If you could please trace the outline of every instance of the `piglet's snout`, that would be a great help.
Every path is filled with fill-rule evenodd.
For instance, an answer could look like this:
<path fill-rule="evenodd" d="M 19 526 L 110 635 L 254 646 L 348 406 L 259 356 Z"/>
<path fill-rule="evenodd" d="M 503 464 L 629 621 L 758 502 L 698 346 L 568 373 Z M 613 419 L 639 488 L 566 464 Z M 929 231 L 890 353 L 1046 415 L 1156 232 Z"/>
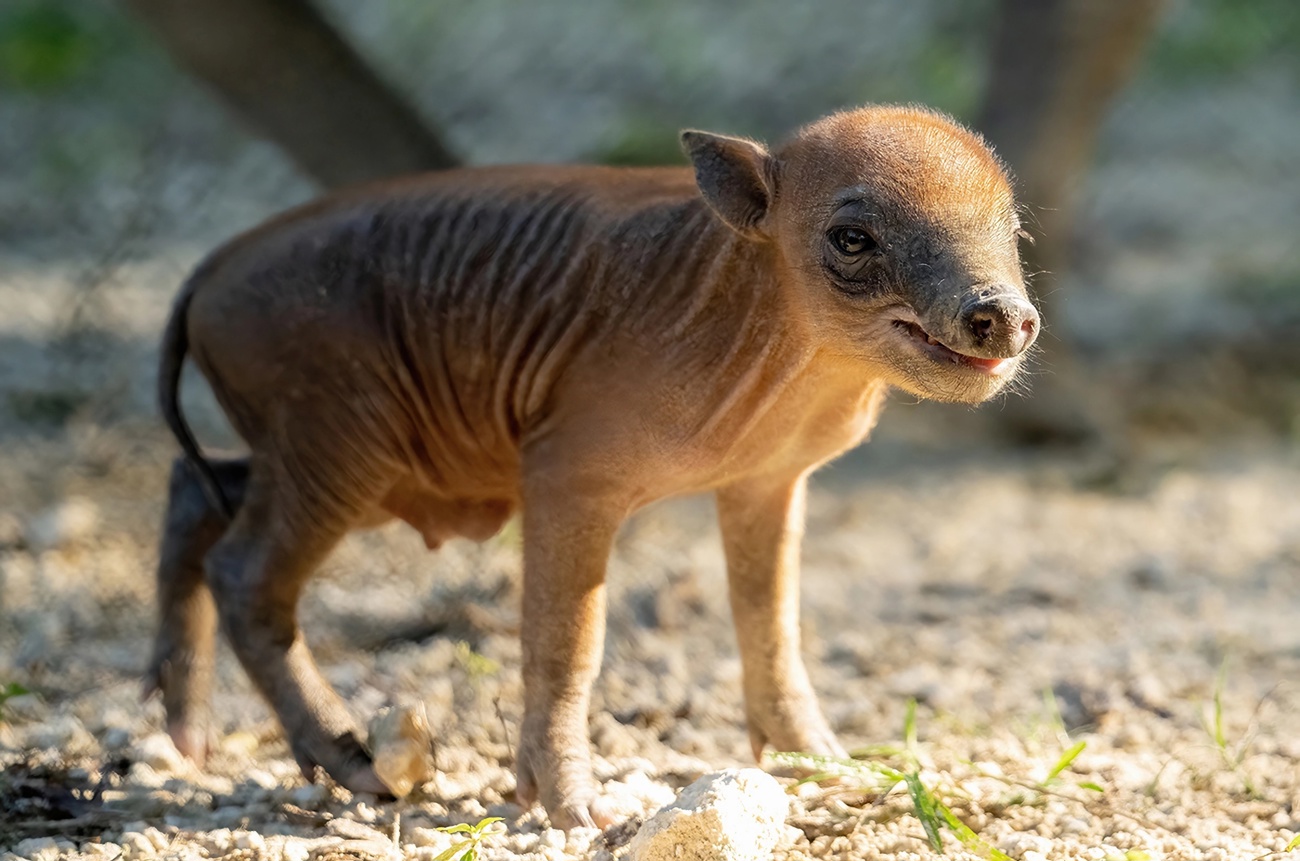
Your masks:
<path fill-rule="evenodd" d="M 977 298 L 965 306 L 961 314 L 963 327 L 980 354 L 989 357 L 1008 358 L 1017 356 L 1030 346 L 1037 335 L 1040 322 L 1038 312 L 1028 300 L 1013 294 L 999 294 Z"/>

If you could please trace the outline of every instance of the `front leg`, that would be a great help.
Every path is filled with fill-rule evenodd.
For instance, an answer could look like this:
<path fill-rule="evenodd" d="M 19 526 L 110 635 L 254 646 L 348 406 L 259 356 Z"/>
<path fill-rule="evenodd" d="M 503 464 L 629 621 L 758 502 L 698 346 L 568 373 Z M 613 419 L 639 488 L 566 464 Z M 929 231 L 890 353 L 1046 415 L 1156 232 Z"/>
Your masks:
<path fill-rule="evenodd" d="M 728 568 L 730 598 L 742 662 L 746 716 L 755 759 L 760 759 L 767 743 L 782 751 L 796 751 L 844 757 L 845 753 L 821 713 L 800 654 L 799 597 L 800 548 L 804 525 L 806 488 L 805 474 L 792 477 L 750 479 L 718 490 L 716 497 Z"/>
<path fill-rule="evenodd" d="M 523 517 L 524 547 L 524 575 L 521 628 L 525 711 L 517 760 L 517 797 L 525 807 L 540 799 L 554 826 L 563 828 L 613 825 L 613 818 L 601 804 L 591 768 L 588 719 L 591 686 L 600 668 L 605 632 L 605 572 L 613 538 L 627 508 L 588 497 L 566 486 L 535 480 L 526 486 Z"/>

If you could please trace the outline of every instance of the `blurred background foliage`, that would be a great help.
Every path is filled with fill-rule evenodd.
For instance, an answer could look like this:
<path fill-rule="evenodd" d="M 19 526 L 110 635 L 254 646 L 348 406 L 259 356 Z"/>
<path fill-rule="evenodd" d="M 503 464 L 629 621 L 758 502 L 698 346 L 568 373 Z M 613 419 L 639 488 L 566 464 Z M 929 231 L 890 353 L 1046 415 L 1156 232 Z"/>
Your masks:
<path fill-rule="evenodd" d="M 1206 416 L 1248 413 L 1268 434 L 1300 437 L 1300 146 L 1300 4 L 1287 0 L 1170 0 L 1136 73 L 1106 113 L 1089 173 L 1080 181 L 1065 238 L 1069 264 L 1035 282 L 1050 304 L 1048 352 L 1034 387 L 1041 395 L 1068 373 L 1050 345 L 1069 344 L 1099 388 L 1130 401 L 1125 418 L 1166 430 L 1198 424 L 1238 427 Z M 345 39 L 467 162 L 584 161 L 630 164 L 680 162 L 676 132 L 688 125 L 777 140 L 791 129 L 836 108 L 872 101 L 921 101 L 975 122 L 985 97 L 997 7 L 996 1 L 895 3 L 680 0 L 509 3 L 504 0 L 320 0 L 317 6 Z M 317 192 L 313 184 L 276 146 L 246 130 L 207 89 L 180 71 L 152 33 L 109 0 L 5 0 L 0 18 L 0 287 L 47 277 L 69 291 L 43 312 L 15 305 L 6 336 L 26 343 L 0 383 L 35 390 L 72 386 L 85 364 L 68 371 L 50 349 L 85 333 L 97 387 L 106 386 L 113 352 L 142 356 L 152 349 L 152 328 L 136 326 L 134 337 L 106 331 L 112 310 L 85 298 L 139 262 L 163 263 L 155 301 L 161 302 L 199 255 L 221 239 Z M 117 372 L 124 412 L 148 411 L 150 395 L 133 358 Z M 1174 403 L 1194 392 L 1212 394 L 1215 403 L 1183 408 Z"/>

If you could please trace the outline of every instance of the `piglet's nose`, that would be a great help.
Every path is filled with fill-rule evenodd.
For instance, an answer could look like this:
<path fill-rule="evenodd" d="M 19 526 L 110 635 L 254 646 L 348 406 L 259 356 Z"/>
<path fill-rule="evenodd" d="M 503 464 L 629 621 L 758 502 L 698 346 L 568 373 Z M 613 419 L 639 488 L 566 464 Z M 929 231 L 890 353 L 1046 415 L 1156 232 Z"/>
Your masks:
<path fill-rule="evenodd" d="M 974 344 L 984 352 L 1001 357 L 1010 357 L 1018 355 L 1030 345 L 1036 336 L 1039 324 L 1039 316 L 1033 305 L 1025 299 L 1015 295 L 1003 294 L 982 299 L 970 304 L 963 312 L 964 323 L 974 340 Z"/>

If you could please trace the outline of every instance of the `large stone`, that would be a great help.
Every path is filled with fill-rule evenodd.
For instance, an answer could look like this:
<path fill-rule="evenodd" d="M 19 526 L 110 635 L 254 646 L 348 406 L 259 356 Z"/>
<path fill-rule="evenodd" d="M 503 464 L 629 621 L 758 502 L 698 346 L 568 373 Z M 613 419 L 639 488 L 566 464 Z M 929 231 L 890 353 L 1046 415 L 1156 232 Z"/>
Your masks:
<path fill-rule="evenodd" d="M 128 757 L 137 763 L 143 763 L 159 773 L 165 774 L 185 771 L 187 763 L 184 757 L 176 748 L 171 738 L 165 733 L 158 732 L 148 735 L 138 740 L 129 750 Z"/>
<path fill-rule="evenodd" d="M 434 772 L 431 733 L 422 709 L 415 706 L 406 705 L 381 710 L 372 721 L 369 728 L 369 738 L 376 774 L 396 797 L 402 798 L 432 778 Z"/>
<path fill-rule="evenodd" d="M 750 768 L 728 770 L 704 776 L 683 790 L 674 803 L 662 809 L 646 822 L 630 842 L 627 857 L 631 861 L 748 861 L 769 857 L 775 848 L 787 839 L 786 819 L 789 808 L 789 797 L 777 781 L 761 770 Z"/>

